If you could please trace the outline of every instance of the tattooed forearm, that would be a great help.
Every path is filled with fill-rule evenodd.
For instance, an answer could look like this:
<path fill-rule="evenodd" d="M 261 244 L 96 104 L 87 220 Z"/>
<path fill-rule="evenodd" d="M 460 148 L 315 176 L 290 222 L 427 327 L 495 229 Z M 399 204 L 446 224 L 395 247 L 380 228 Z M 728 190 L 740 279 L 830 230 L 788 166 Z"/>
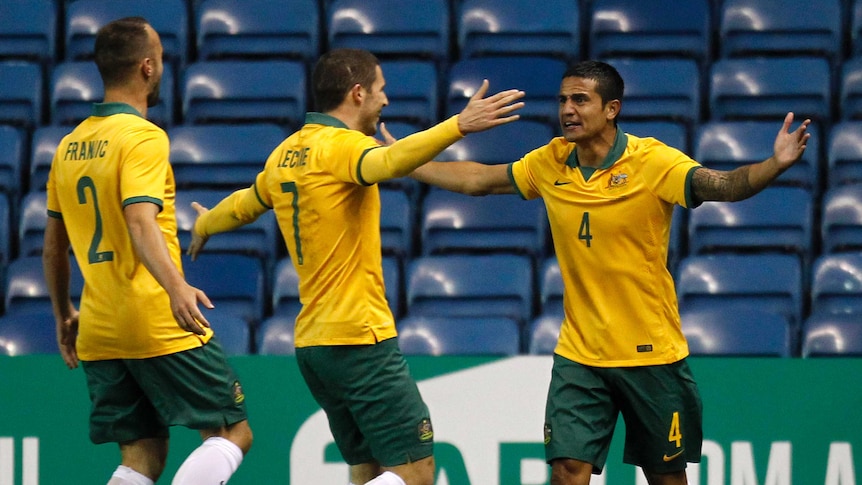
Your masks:
<path fill-rule="evenodd" d="M 693 197 L 699 202 L 710 201 L 739 201 L 752 196 L 760 190 L 752 187 L 749 182 L 750 166 L 743 166 L 731 171 L 720 171 L 703 168 L 696 170 L 693 175 L 692 182 Z"/>

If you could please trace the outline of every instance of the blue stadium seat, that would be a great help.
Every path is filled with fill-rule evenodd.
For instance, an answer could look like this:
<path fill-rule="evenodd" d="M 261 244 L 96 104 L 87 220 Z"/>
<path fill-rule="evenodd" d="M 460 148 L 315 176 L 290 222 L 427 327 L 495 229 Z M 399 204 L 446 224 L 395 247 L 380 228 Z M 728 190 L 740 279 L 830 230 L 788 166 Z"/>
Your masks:
<path fill-rule="evenodd" d="M 688 251 L 687 237 L 688 225 L 688 220 L 690 216 L 690 211 L 682 207 L 677 205 L 673 210 L 670 234 L 669 238 L 668 247 L 667 267 L 672 274 L 675 273 L 677 267 L 680 259 L 686 256 Z"/>
<path fill-rule="evenodd" d="M 274 123 L 292 131 L 303 123 L 306 106 L 306 67 L 301 61 L 274 60 L 257 61 L 201 61 L 187 65 L 181 85 L 183 120 L 188 124 L 223 123 Z"/>
<path fill-rule="evenodd" d="M 382 252 L 386 255 L 393 255 L 401 259 L 410 258 L 414 252 L 414 246 L 415 214 L 407 195 L 404 191 L 381 188 L 380 193 L 381 206 L 380 217 L 380 231 Z"/>
<path fill-rule="evenodd" d="M 753 197 L 739 202 L 706 202 L 691 211 L 688 223 L 688 247 L 691 254 L 723 252 L 772 252 L 793 253 L 809 262 L 813 245 L 813 200 L 811 194 L 804 189 L 791 187 L 769 187 Z"/>
<path fill-rule="evenodd" d="M 655 138 L 669 146 L 676 148 L 685 153 L 690 153 L 690 144 L 686 127 L 684 123 L 669 121 L 643 119 L 645 120 L 630 120 L 620 123 L 620 127 L 627 133 L 643 138 L 650 137 Z"/>
<path fill-rule="evenodd" d="M 385 293 L 389 307 L 396 319 L 402 315 L 404 306 L 403 297 L 402 261 L 392 256 L 386 256 L 382 258 L 382 266 L 385 288 Z"/>
<path fill-rule="evenodd" d="M 18 225 L 18 256 L 38 256 L 42 254 L 44 234 L 47 220 L 47 213 L 46 204 L 47 194 L 43 191 L 38 192 L 28 192 L 21 198 L 19 210 Z"/>
<path fill-rule="evenodd" d="M 817 3 L 816 13 L 811 10 L 812 4 L 805 0 L 721 0 L 718 38 L 721 57 L 798 55 L 817 56 L 836 62 L 843 54 L 843 27 L 841 7 L 841 0 L 824 0 Z"/>
<path fill-rule="evenodd" d="M 563 319 L 563 315 L 542 313 L 532 321 L 528 330 L 528 353 L 535 355 L 546 355 L 553 354 L 557 344 Z"/>
<path fill-rule="evenodd" d="M 507 195 L 491 197 L 473 197 L 432 188 L 422 201 L 421 232 L 422 254 L 471 253 L 482 253 L 501 252 L 526 254 L 536 257 L 543 255 L 546 248 L 547 221 L 543 201 L 539 199 L 527 201 L 516 195 Z"/>
<path fill-rule="evenodd" d="M 822 252 L 827 253 L 853 251 L 862 251 L 862 183 L 837 186 L 830 188 L 824 193 L 822 201 L 821 234 Z"/>
<path fill-rule="evenodd" d="M 688 311 L 681 313 L 682 329 L 688 343 L 690 354 L 696 356 L 790 357 L 792 353 L 792 342 L 789 323 L 782 315 L 754 308 L 730 312 L 719 308 Z"/>
<path fill-rule="evenodd" d="M 56 335 L 56 324 L 49 304 L 47 312 L 43 311 L 11 314 L 0 316 L 0 356 L 16 356 L 40 354 L 58 354 L 59 350 Z"/>
<path fill-rule="evenodd" d="M 262 321 L 256 332 L 256 345 L 257 353 L 261 355 L 295 355 L 294 338 L 294 330 L 295 320 L 294 316 L 278 315 L 274 315 Z"/>
<path fill-rule="evenodd" d="M 825 254 L 818 257 L 813 264 L 811 287 L 811 313 L 829 313 L 852 314 L 859 316 L 862 325 L 862 251 L 854 253 L 847 253 Z"/>
<path fill-rule="evenodd" d="M 264 123 L 241 123 L 218 125 L 178 125 L 170 128 L 167 132 L 171 142 L 170 149 L 170 159 L 178 189 L 211 189 L 234 190 L 250 186 L 259 172 L 263 170 L 266 161 L 270 154 L 286 137 L 285 131 L 277 125 Z"/>
<path fill-rule="evenodd" d="M 43 81 L 42 68 L 39 64 L 19 61 L 0 62 L 0 123 L 30 129 L 42 123 L 43 115 Z"/>
<path fill-rule="evenodd" d="M 328 5 L 326 23 L 327 40 L 329 48 L 361 48 L 372 52 L 381 58 L 417 58 L 434 60 L 439 64 L 445 64 L 449 56 L 449 4 L 447 0 L 428 0 L 420 2 L 405 2 L 398 0 L 333 0 Z"/>
<path fill-rule="evenodd" d="M 488 57 L 464 59 L 454 62 L 451 66 L 448 74 L 446 100 L 446 115 L 450 116 L 460 112 L 482 84 L 483 79 L 489 80 L 489 93 L 507 89 L 518 89 L 525 92 L 525 106 L 518 111 L 521 120 L 538 121 L 546 124 L 553 129 L 555 134 L 559 131 L 558 100 L 561 79 L 566 69 L 566 64 L 563 60 L 538 57 L 522 57 L 507 56 L 503 57 Z"/>
<path fill-rule="evenodd" d="M 799 328 L 803 313 L 802 267 L 798 258 L 790 255 L 768 254 L 717 254 L 689 256 L 680 261 L 677 273 L 676 284 L 680 312 L 710 309 L 717 309 L 729 314 L 757 309 L 781 315 L 787 319 L 792 331 Z"/>
<path fill-rule="evenodd" d="M 387 124 L 392 120 L 410 123 L 423 129 L 431 126 L 438 122 L 438 74 L 436 65 L 429 61 L 401 60 L 383 60 L 380 65 L 386 82 L 385 90 L 389 103 L 383 110 L 383 117 Z"/>
<path fill-rule="evenodd" d="M 512 319 L 499 317 L 451 317 L 407 316 L 398 324 L 399 346 L 404 355 L 500 355 L 509 356 L 519 354 L 520 342 L 518 325 Z"/>
<path fill-rule="evenodd" d="M 849 35 L 850 41 L 850 57 L 857 57 L 862 56 L 862 0 L 850 0 L 852 3 L 852 16 L 850 22 L 850 31 Z"/>
<path fill-rule="evenodd" d="M 50 122 L 55 125 L 75 125 L 91 115 L 93 103 L 102 102 L 104 95 L 103 84 L 97 66 L 91 61 L 80 61 L 76 62 L 63 62 L 56 65 L 51 74 L 50 87 Z M 147 109 L 147 119 L 164 128 L 173 124 L 173 97 L 174 83 L 173 70 L 169 64 L 165 64 L 162 78 L 159 103 Z"/>
<path fill-rule="evenodd" d="M 189 284 L 204 291 L 215 306 L 214 311 L 222 312 L 240 317 L 250 325 L 254 326 L 261 321 L 264 311 L 265 272 L 259 259 L 244 255 L 223 253 L 219 254 L 201 253 L 194 262 L 189 257 L 183 254 L 182 263 L 186 278 Z"/>
<path fill-rule="evenodd" d="M 249 324 L 241 317 L 221 310 L 217 308 L 212 310 L 204 309 L 202 310 L 205 317 L 210 324 L 217 340 L 224 350 L 227 355 L 247 355 L 251 353 L 251 348 L 250 331 Z"/>
<path fill-rule="evenodd" d="M 505 164 L 516 161 L 532 150 L 545 145 L 554 137 L 554 131 L 547 124 L 535 121 L 521 120 L 478 133 L 472 133 L 451 145 L 435 159 L 440 161 L 467 160 L 490 164 Z"/>
<path fill-rule="evenodd" d="M 590 57 L 595 59 L 619 57 L 667 57 L 690 58 L 702 65 L 711 57 L 711 31 L 710 5 L 707 0 L 688 0 L 684 2 L 673 0 L 655 0 L 648 2 L 636 0 L 593 0 L 589 33 Z"/>
<path fill-rule="evenodd" d="M 533 315 L 534 278 L 532 261 L 526 256 L 506 254 L 486 255 L 458 255 L 424 256 L 411 260 L 406 273 L 407 314 L 424 316 L 499 317 L 512 318 L 522 325 Z"/>
<path fill-rule="evenodd" d="M 222 254 L 238 254 L 258 258 L 265 269 L 272 267 L 278 254 L 279 249 L 278 228 L 273 211 L 267 211 L 255 221 L 234 230 L 213 235 L 208 240 L 204 249 L 205 253 Z M 198 214 L 191 206 L 191 202 L 197 202 L 210 209 L 231 192 L 205 189 L 197 190 L 178 190 L 175 201 L 178 235 L 181 248 L 186 250 L 191 240 L 191 231 L 197 218 Z"/>
<path fill-rule="evenodd" d="M 760 162 L 772 156 L 775 139 L 781 126 L 780 122 L 770 121 L 710 121 L 700 125 L 696 131 L 694 141 L 693 158 L 708 168 L 722 170 L 731 170 L 745 164 Z M 772 186 L 792 186 L 804 188 L 816 196 L 820 190 L 820 160 L 819 131 L 817 125 L 808 127 L 808 132 L 813 133 L 807 143 L 807 148 L 801 159 L 782 174 L 773 182 Z M 790 129 L 795 129 L 802 120 L 796 120 Z"/>
<path fill-rule="evenodd" d="M 242 2 L 231 0 L 203 0 L 195 8 L 195 28 L 198 60 L 272 58 L 297 59 L 310 62 L 318 56 L 320 50 L 319 13 L 318 0 L 294 0 L 287 2 L 272 0 L 246 0 Z"/>
<path fill-rule="evenodd" d="M 606 60 L 617 69 L 625 82 L 625 92 L 619 118 L 621 125 L 630 120 L 659 120 L 672 121 L 684 124 L 689 132 L 693 125 L 701 121 L 701 79 L 700 68 L 693 59 L 637 59 L 615 58 Z"/>
<path fill-rule="evenodd" d="M 0 125 L 0 193 L 4 193 L 15 197 L 21 192 L 21 175 L 22 167 L 26 167 L 27 162 L 25 159 L 25 134 L 22 130 L 9 126 Z"/>
<path fill-rule="evenodd" d="M 848 59 L 842 62 L 840 70 L 838 101 L 839 115 L 842 120 L 858 120 L 862 119 L 862 57 Z"/>
<path fill-rule="evenodd" d="M 543 2 L 540 9 L 531 0 L 510 0 L 503 2 L 492 0 L 462 0 L 456 13 L 458 57 L 463 58 L 498 55 L 547 56 L 569 61 L 579 59 L 581 54 L 580 6 L 578 0 L 555 0 Z"/>
<path fill-rule="evenodd" d="M 49 293 L 43 271 L 42 260 L 41 256 L 31 256 L 27 257 L 20 257 L 11 261 L 7 268 L 3 290 L 5 315 L 33 313 L 45 313 L 52 316 L 52 306 Z M 75 259 L 70 257 L 71 276 L 70 281 L 70 293 L 73 303 L 78 306 L 83 289 L 84 283 L 83 277 Z"/>
<path fill-rule="evenodd" d="M 800 121 L 806 118 L 826 123 L 832 119 L 831 71 L 828 61 L 818 58 L 789 57 L 785 58 L 745 58 L 723 59 L 712 62 L 709 83 L 709 97 L 710 119 L 715 120 L 763 119 L 782 120 L 789 111 L 794 112 L 796 119 Z"/>
<path fill-rule="evenodd" d="M 834 124 L 829 132 L 828 139 L 828 146 L 826 150 L 826 159 L 827 163 L 826 172 L 826 187 L 834 187 L 840 185 L 854 183 L 862 183 L 862 121 L 845 121 Z"/>
<path fill-rule="evenodd" d="M 29 169 L 29 191 L 42 191 L 46 190 L 46 185 L 54 155 L 62 138 L 68 134 L 74 127 L 66 125 L 44 125 L 35 129 L 32 134 Z"/>
<path fill-rule="evenodd" d="M 164 52 L 164 59 L 173 64 L 175 68 L 180 68 L 188 61 L 189 39 L 188 27 L 189 19 L 187 3 L 183 0 L 162 0 L 155 2 L 148 0 L 77 0 L 70 2 L 66 2 L 64 32 L 65 61 L 91 60 L 93 56 L 95 37 L 101 27 L 113 20 L 131 16 L 140 16 L 146 18 L 155 31 L 159 34 Z"/>
<path fill-rule="evenodd" d="M 56 2 L 52 0 L 30 0 L 25 2 L 21 1 L 12 1 L 0 2 L 0 59 L 18 59 L 50 65 L 56 59 L 56 40 L 58 7 Z"/>
<path fill-rule="evenodd" d="M 564 314 L 564 286 L 560 267 L 556 256 L 550 256 L 543 261 L 539 270 L 539 295 L 540 313 L 554 315 L 561 318 Z"/>
<path fill-rule="evenodd" d="M 0 278 L 3 278 L 3 271 L 7 264 L 12 258 L 11 249 L 12 233 L 13 235 L 12 225 L 10 218 L 11 213 L 10 204 L 7 194 L 0 193 Z"/>
<path fill-rule="evenodd" d="M 299 281 L 297 273 L 290 259 L 287 257 L 277 260 L 274 272 L 274 277 L 272 301 L 272 314 L 276 316 L 283 316 L 290 317 L 291 321 L 295 319 L 301 309 L 302 305 L 299 298 Z"/>
<path fill-rule="evenodd" d="M 858 315 L 814 314 L 807 319 L 803 328 L 802 343 L 802 356 L 807 358 L 818 357 L 862 357 L 862 324 Z"/>

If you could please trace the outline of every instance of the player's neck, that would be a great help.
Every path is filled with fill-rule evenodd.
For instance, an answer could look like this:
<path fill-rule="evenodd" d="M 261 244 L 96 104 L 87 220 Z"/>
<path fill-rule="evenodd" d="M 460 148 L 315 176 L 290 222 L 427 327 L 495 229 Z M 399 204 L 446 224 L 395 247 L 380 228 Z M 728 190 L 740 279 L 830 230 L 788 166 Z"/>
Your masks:
<path fill-rule="evenodd" d="M 103 103 L 122 103 L 130 105 L 140 113 L 142 117 L 146 117 L 147 113 L 147 104 L 146 95 L 142 96 L 136 92 L 120 88 L 113 88 L 109 89 L 106 89 Z"/>

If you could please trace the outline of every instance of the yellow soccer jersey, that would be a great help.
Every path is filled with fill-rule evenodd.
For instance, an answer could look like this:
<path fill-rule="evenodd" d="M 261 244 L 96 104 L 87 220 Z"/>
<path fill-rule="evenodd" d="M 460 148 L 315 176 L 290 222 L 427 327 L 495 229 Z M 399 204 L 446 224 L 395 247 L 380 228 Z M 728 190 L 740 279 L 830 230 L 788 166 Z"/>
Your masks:
<path fill-rule="evenodd" d="M 94 105 L 94 113 L 63 138 L 54 156 L 47 186 L 47 215 L 63 220 L 85 281 L 81 302 L 77 349 L 79 357 L 85 361 L 125 358 L 146 358 L 173 353 L 201 346 L 212 334 L 201 337 L 181 329 L 172 315 L 169 296 L 144 266 L 134 251 L 122 210 L 131 203 L 154 203 L 162 207 L 157 220 L 164 236 L 172 259 L 179 269 L 181 263 L 175 216 L 175 184 L 169 161 L 169 143 L 165 132 L 145 119 L 129 105 L 118 103 Z"/>
<path fill-rule="evenodd" d="M 638 138 L 618 130 L 614 145 L 602 166 L 594 170 L 578 165 L 575 145 L 559 137 L 508 166 L 512 183 L 524 199 L 542 197 L 546 206 L 555 247 L 565 287 L 564 302 L 565 316 L 556 353 L 582 364 L 603 367 L 645 366 L 671 363 L 688 356 L 688 347 L 681 330 L 674 284 L 666 266 L 672 210 L 675 204 L 691 208 L 690 177 L 699 164 L 681 152 L 652 138 Z"/>

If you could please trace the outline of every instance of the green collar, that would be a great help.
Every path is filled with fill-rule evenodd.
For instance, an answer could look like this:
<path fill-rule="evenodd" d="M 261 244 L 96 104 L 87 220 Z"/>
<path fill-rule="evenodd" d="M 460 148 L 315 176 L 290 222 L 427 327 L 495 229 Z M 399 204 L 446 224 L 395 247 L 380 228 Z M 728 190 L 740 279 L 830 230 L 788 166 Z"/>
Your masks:
<path fill-rule="evenodd" d="M 625 150 L 628 141 L 627 136 L 621 129 L 617 128 L 614 142 L 608 154 L 598 169 L 606 169 L 610 167 L 621 157 Z M 577 155 L 577 149 L 574 149 L 566 160 L 566 165 L 572 168 L 580 167 Z M 589 167 L 581 167 L 585 169 Z"/>
<path fill-rule="evenodd" d="M 93 116 L 104 117 L 110 116 L 116 114 L 131 114 L 143 118 L 143 116 L 133 107 L 125 103 L 113 102 L 107 103 L 94 103 L 92 112 Z"/>
<path fill-rule="evenodd" d="M 340 120 L 332 116 L 323 113 L 315 112 L 307 112 L 305 118 L 305 124 L 318 124 L 339 128 L 350 129 L 347 125 Z"/>

